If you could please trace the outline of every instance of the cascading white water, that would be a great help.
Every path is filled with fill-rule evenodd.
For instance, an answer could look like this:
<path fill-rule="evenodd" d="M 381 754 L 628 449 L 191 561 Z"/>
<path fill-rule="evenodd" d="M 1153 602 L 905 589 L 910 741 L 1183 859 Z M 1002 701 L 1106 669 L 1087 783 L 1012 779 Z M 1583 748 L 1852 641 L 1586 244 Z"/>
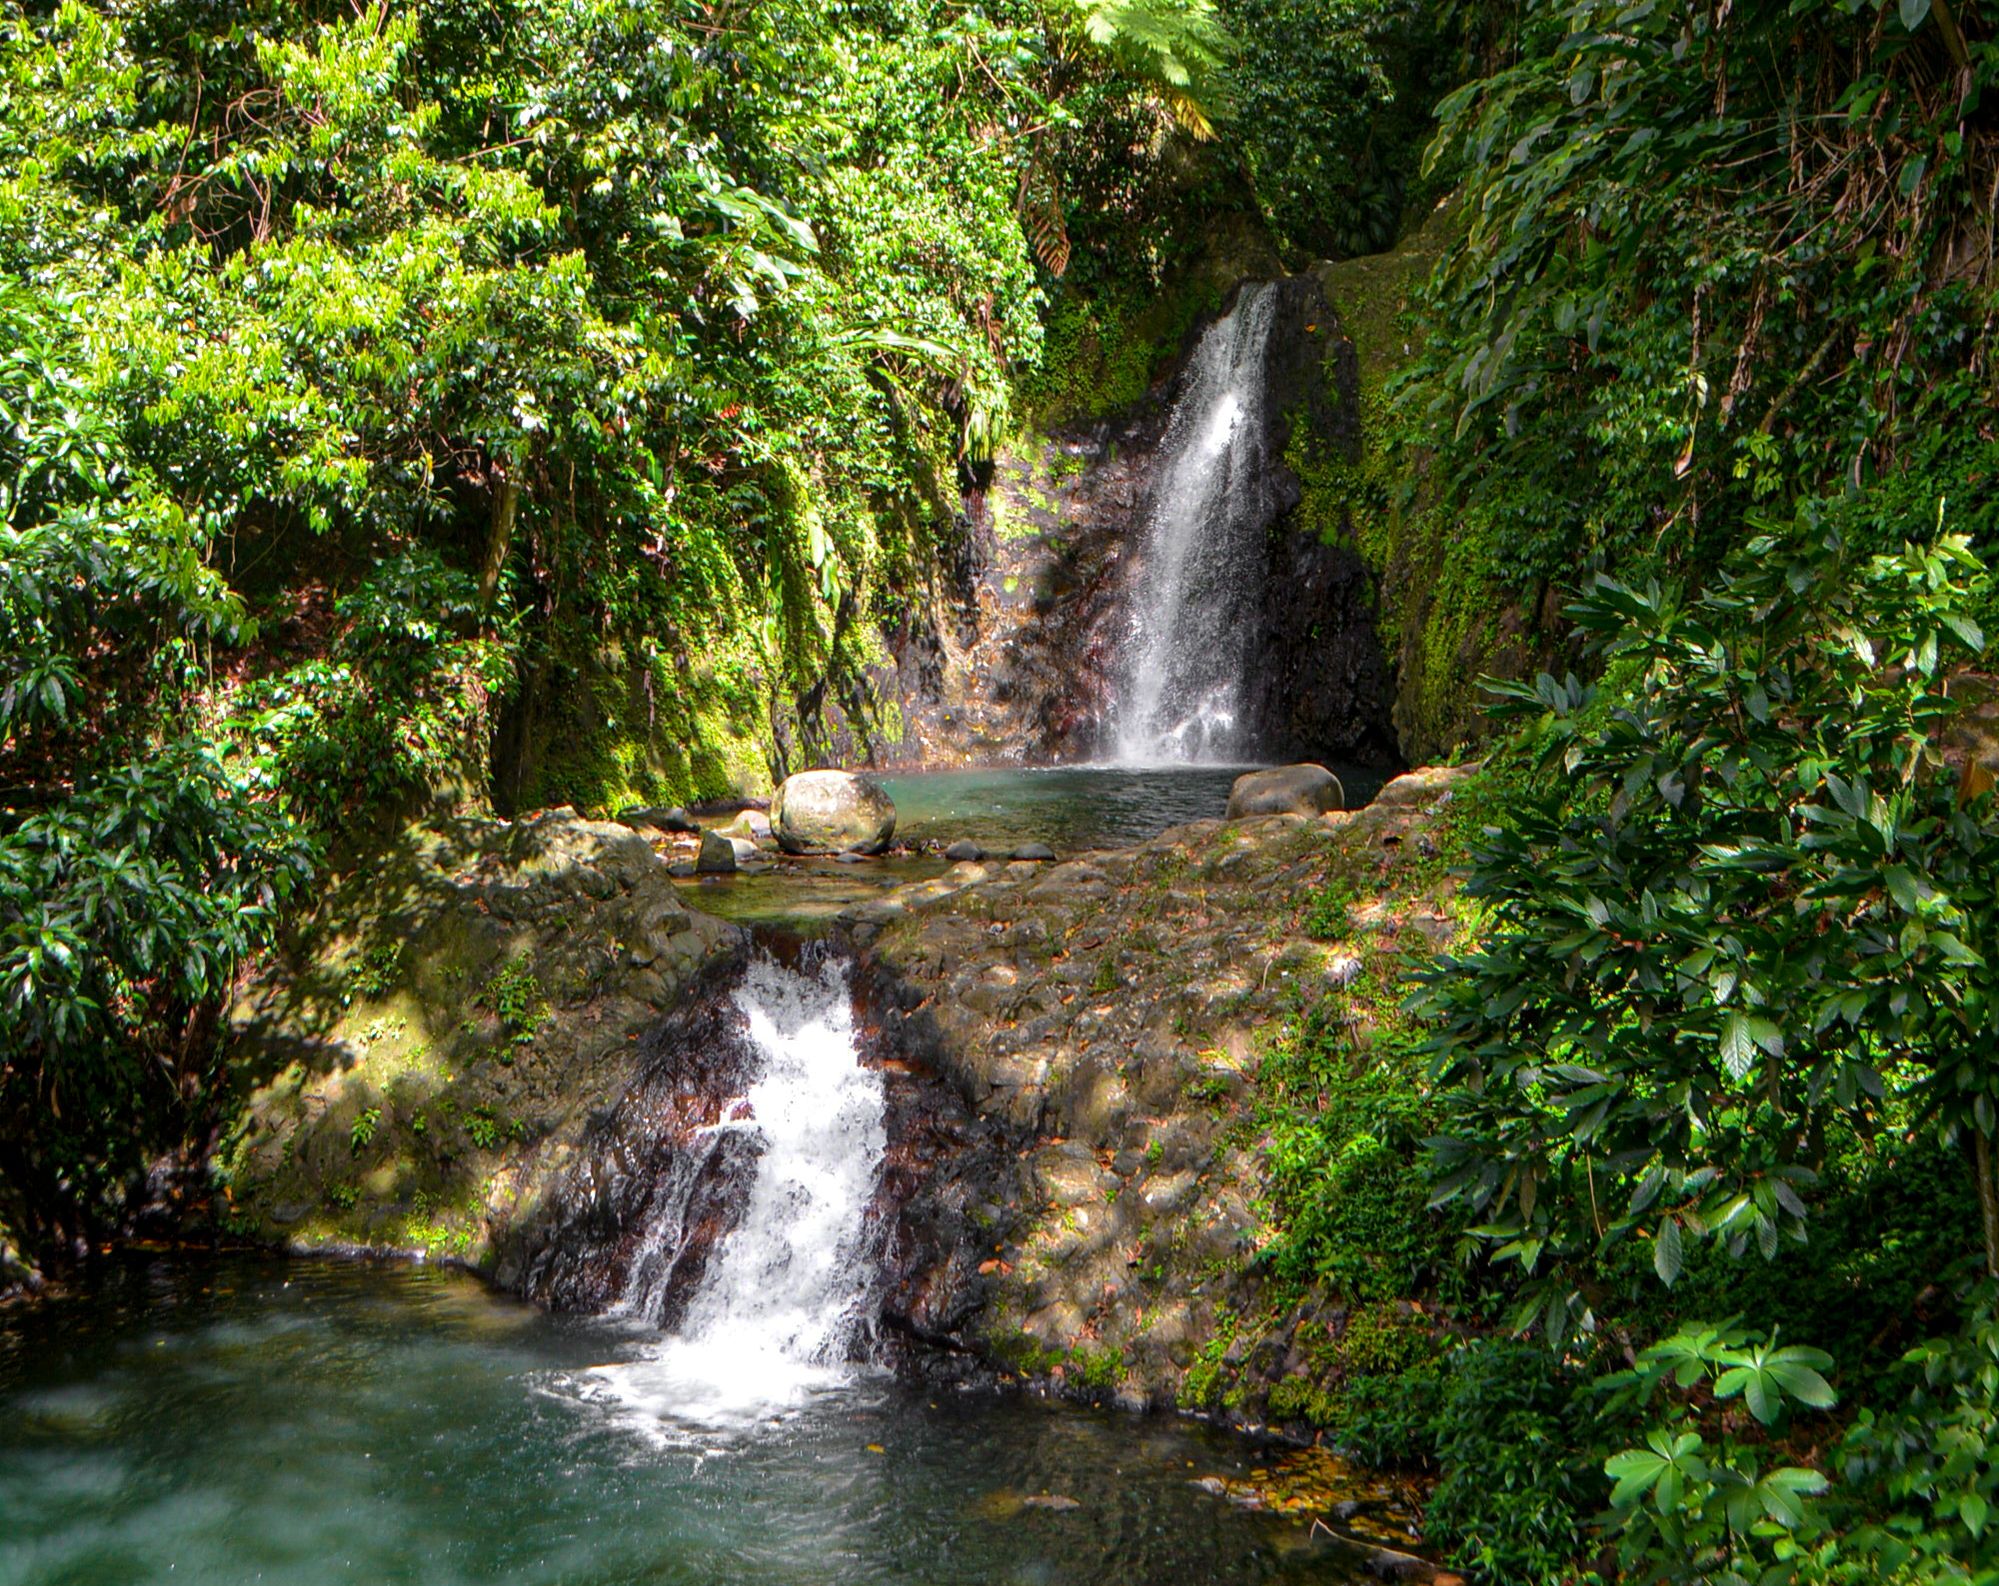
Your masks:
<path fill-rule="evenodd" d="M 847 966 L 835 959 L 808 975 L 759 957 L 734 994 L 762 1064 L 744 1099 L 749 1116 L 718 1123 L 702 1135 L 754 1130 L 762 1145 L 740 1221 L 715 1250 L 679 1330 L 637 1361 L 596 1369 L 589 1387 L 652 1431 L 663 1433 L 674 1422 L 720 1427 L 767 1418 L 849 1378 L 851 1348 L 862 1325 L 872 1274 L 864 1222 L 886 1146 L 886 1104 L 881 1074 L 859 1063 Z M 660 1196 L 663 1210 L 631 1268 L 618 1310 L 635 1318 L 654 1316 L 684 1234 L 684 1197 Z M 698 1173 L 704 1139 L 688 1155 Z"/>
<path fill-rule="evenodd" d="M 1197 345 L 1161 450 L 1165 460 L 1152 497 L 1137 576 L 1128 592 L 1121 676 L 1110 714 L 1111 747 L 1118 761 L 1133 764 L 1224 762 L 1240 757 L 1246 748 L 1241 697 L 1264 568 L 1262 537 L 1272 511 L 1265 366 L 1279 297 L 1275 285 L 1253 283 L 1243 286 L 1231 311 L 1208 328 Z"/>

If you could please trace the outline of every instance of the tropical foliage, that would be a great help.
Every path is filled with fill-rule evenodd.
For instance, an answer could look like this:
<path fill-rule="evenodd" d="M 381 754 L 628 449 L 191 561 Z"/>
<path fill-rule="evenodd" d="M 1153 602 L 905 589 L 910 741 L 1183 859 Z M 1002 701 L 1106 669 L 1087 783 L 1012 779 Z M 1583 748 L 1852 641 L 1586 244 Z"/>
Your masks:
<path fill-rule="evenodd" d="M 678 0 L 411 7 L 94 5 L 0 9 L 0 504 L 0 1178 L 0 1219 L 44 1251 L 89 1232 L 152 1153 L 197 1133 L 214 1090 L 215 1020 L 239 959 L 266 941 L 316 842 L 414 799 L 695 797 L 766 778 L 822 742 L 830 718 L 867 733 L 877 710 L 864 675 L 893 623 L 924 621 L 921 597 L 963 536 L 953 487 L 1007 428 L 1015 378 L 1038 360 L 1049 219 L 1032 201 L 1092 126 L 1152 118 L 1202 134 L 1224 42 L 1209 5 L 1010 3 L 982 11 L 926 0 L 728 6 Z"/>

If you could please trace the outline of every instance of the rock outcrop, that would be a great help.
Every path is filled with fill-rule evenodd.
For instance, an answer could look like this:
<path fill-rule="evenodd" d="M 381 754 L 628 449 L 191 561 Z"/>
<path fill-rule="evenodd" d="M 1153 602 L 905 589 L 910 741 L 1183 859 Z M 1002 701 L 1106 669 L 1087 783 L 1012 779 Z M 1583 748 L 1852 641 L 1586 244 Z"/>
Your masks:
<path fill-rule="evenodd" d="M 880 1049 L 953 1099 L 932 1111 L 955 1144 L 934 1149 L 906 1187 L 890 1317 L 912 1335 L 1135 1406 L 1209 1403 L 1224 1365 L 1236 1383 L 1232 1414 L 1260 1420 L 1309 1330 L 1338 1333 L 1337 1296 L 1272 1311 L 1254 1255 L 1271 1236 L 1255 1122 L 1263 1045 L 1301 1001 L 1348 995 L 1363 1025 L 1362 985 L 1384 979 L 1404 949 L 1431 950 L 1457 929 L 1430 828 L 1445 817 L 1464 770 L 1434 770 L 1399 779 L 1367 810 L 1309 818 L 1293 814 L 1185 825 L 1133 850 L 1094 854 L 1057 865 L 969 863 L 848 912 L 844 927 L 858 946 Z M 1331 940 L 1312 904 L 1329 890 L 1356 899 Z"/>
<path fill-rule="evenodd" d="M 898 669 L 882 686 L 897 697 L 903 740 L 880 746 L 885 764 L 979 764 L 1076 760 L 1099 752 L 1127 619 L 1122 601 L 1143 539 L 1173 404 L 1180 393 L 1197 330 L 1133 409 L 1032 439 L 998 458 L 989 485 L 968 500 L 970 558 L 948 620 L 924 622 L 890 638 Z M 1273 470 L 1267 556 L 1241 575 L 1261 590 L 1256 631 L 1264 635 L 1248 673 L 1246 706 L 1261 752 L 1284 757 L 1326 757 L 1384 766 L 1399 763 L 1388 714 L 1394 681 L 1374 626 L 1372 576 L 1351 543 L 1328 543 L 1294 523 L 1302 485 L 1286 465 Z M 1357 450 L 1360 423 L 1353 353 L 1315 275 L 1283 279 L 1268 368 L 1271 455 L 1281 457 L 1299 425 L 1341 455 Z"/>
<path fill-rule="evenodd" d="M 643 836 L 623 825 L 587 821 L 566 810 L 517 824 L 472 818 L 421 821 L 358 854 L 334 875 L 319 909 L 245 987 L 230 1014 L 231 1061 L 251 1089 L 237 1129 L 217 1153 L 234 1231 L 296 1243 L 415 1250 L 489 1268 L 549 1211 L 544 1202 L 597 1122 L 648 1073 L 650 1035 L 706 975 L 740 954 L 740 930 L 685 908 L 659 856 Z"/>
<path fill-rule="evenodd" d="M 1228 820 L 1276 814 L 1320 815 L 1345 808 L 1345 793 L 1338 776 L 1318 764 L 1299 764 L 1245 773 L 1233 782 L 1225 814 Z"/>

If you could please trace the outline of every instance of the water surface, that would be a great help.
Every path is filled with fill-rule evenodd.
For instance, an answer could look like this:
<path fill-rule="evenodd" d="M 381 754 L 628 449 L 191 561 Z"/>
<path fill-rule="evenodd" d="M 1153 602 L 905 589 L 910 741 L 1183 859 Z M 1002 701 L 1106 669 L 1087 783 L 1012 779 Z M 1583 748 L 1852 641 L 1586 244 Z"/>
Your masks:
<path fill-rule="evenodd" d="M 810 925 L 896 885 L 937 875 L 947 868 L 941 849 L 966 839 L 1000 856 L 1023 844 L 1040 842 L 1064 859 L 1091 850 L 1135 846 L 1176 825 L 1223 816 L 1233 781 L 1251 765 L 1092 765 L 1043 768 L 1001 768 L 892 774 L 878 778 L 897 806 L 897 842 L 924 850 L 851 865 L 824 860 L 789 865 L 771 874 L 713 878 L 690 885 L 690 904 L 738 923 Z M 1372 800 L 1385 780 L 1383 771 L 1335 763 L 1350 808 Z"/>
<path fill-rule="evenodd" d="M 9 1586 L 111 1586 L 115 1583 L 545 1583 L 549 1586 L 828 1586 L 849 1582 L 928 1586 L 1184 1586 L 1362 1581 L 1349 1549 L 1290 1520 L 1243 1511 L 1191 1484 L 1201 1475 L 1241 1476 L 1258 1450 L 1190 1421 L 1077 1409 L 1022 1396 L 913 1390 L 870 1376 L 757 1424 L 728 1431 L 675 1417 L 672 1405 L 593 1393 L 594 1369 L 647 1359 L 658 1336 L 625 1324 L 549 1317 L 448 1270 L 322 1263 L 158 1260 L 114 1267 L 86 1292 L 0 1317 L 0 1579 Z M 1026 1502 L 1043 1496 L 1073 1500 L 1073 1509 Z"/>

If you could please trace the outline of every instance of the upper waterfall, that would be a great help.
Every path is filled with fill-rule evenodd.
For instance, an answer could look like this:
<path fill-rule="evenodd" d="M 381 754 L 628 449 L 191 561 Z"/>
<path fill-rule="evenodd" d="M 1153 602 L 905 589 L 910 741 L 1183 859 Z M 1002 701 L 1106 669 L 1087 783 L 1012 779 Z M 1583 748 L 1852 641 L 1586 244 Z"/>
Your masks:
<path fill-rule="evenodd" d="M 1231 310 L 1207 329 L 1194 351 L 1163 447 L 1164 462 L 1150 501 L 1137 568 L 1127 588 L 1120 674 L 1110 713 L 1108 746 L 1118 760 L 1130 763 L 1229 761 L 1249 752 L 1243 677 L 1254 649 L 1265 562 L 1262 540 L 1273 509 L 1267 366 L 1279 295 L 1274 283 L 1243 285 Z"/>

